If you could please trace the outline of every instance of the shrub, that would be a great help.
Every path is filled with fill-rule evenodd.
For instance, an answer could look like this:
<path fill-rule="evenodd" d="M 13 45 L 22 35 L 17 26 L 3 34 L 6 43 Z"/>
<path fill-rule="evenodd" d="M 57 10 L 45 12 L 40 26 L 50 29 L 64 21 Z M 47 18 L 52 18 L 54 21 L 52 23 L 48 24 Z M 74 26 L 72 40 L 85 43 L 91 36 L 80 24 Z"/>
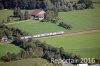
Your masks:
<path fill-rule="evenodd" d="M 57 25 L 66 29 L 71 29 L 72 27 L 73 26 L 63 23 L 65 22 L 61 22 Z"/>

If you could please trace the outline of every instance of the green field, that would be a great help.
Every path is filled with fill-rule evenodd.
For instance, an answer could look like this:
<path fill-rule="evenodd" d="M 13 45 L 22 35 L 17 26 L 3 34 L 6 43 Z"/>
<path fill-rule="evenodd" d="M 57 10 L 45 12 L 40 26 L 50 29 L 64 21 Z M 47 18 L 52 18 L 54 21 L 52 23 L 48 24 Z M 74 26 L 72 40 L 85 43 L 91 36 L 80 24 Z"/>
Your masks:
<path fill-rule="evenodd" d="M 7 20 L 7 16 L 12 16 L 13 14 L 13 10 L 12 10 L 6 9 L 8 10 L 0 10 L 0 21 L 1 23 L 4 19 L 5 23 Z M 12 23 L 14 21 L 11 17 L 10 19 Z M 21 10 L 22 13 L 26 12 L 24 11 L 26 10 Z M 33 10 L 28 10 L 30 12 Z"/>
<path fill-rule="evenodd" d="M 17 61 L 13 61 L 5 63 L 2 63 L 1 61 L 0 66 L 51 66 L 53 64 L 50 64 L 47 60 L 39 58 L 36 58 L 32 59 L 25 59 Z"/>
<path fill-rule="evenodd" d="M 8 26 L 14 26 L 12 27 L 18 28 L 30 34 L 38 34 L 52 32 L 60 31 L 71 32 L 75 32 L 87 30 L 94 29 L 100 29 L 100 4 L 94 4 L 95 8 L 93 9 L 77 10 L 72 11 L 68 12 L 60 12 L 59 15 L 60 21 L 59 19 L 60 23 L 62 21 L 68 24 L 72 25 L 73 28 L 70 30 L 65 30 L 65 29 L 60 27 L 55 24 L 51 23 L 45 23 L 47 22 L 42 23 L 38 21 L 34 20 L 26 21 L 28 22 L 18 23 L 19 24 L 15 23 L 11 25 Z M 100 48 L 100 42 L 99 40 L 100 34 L 99 34 L 100 32 L 96 33 L 86 34 L 83 35 L 73 36 L 58 38 L 46 39 L 42 39 L 48 42 L 47 43 L 54 46 L 61 47 L 61 46 L 64 47 L 64 48 L 66 51 L 75 53 L 83 57 L 93 57 L 98 58 L 100 55 L 99 51 L 98 51 Z M 10 14 L 11 14 L 12 10 L 0 10 L 0 22 L 3 18 L 7 19 L 5 17 Z"/>
<path fill-rule="evenodd" d="M 61 37 L 51 38 L 47 38 L 41 39 L 41 41 L 45 41 L 49 44 L 56 47 L 63 47 L 65 50 L 67 52 L 76 54 L 82 57 L 89 58 L 100 58 L 100 50 L 99 52 L 100 48 L 100 32 L 95 32 L 97 33 L 91 33 L 79 35 L 67 36 Z"/>
<path fill-rule="evenodd" d="M 100 4 L 95 4 L 95 9 L 89 9 L 83 10 L 79 10 L 75 11 L 77 10 L 68 12 L 63 12 L 59 13 L 59 16 L 61 20 L 59 21 L 62 21 L 68 24 L 72 25 L 72 27 L 73 27 L 71 31 L 79 31 L 93 29 L 100 28 L 100 12 L 99 14 L 100 10 Z"/>
<path fill-rule="evenodd" d="M 18 53 L 20 52 L 21 48 L 18 47 L 14 45 L 10 44 L 0 44 L 0 57 L 5 56 L 8 52 L 17 54 Z"/>
<path fill-rule="evenodd" d="M 45 33 L 58 31 L 62 31 L 62 30 L 66 31 L 66 30 L 62 28 L 57 26 L 56 24 L 48 23 L 45 22 L 43 23 L 33 20 L 25 23 L 13 24 L 12 27 L 13 26 L 22 30 L 30 34 L 38 34 Z M 11 25 L 10 25 L 10 26 L 11 26 Z"/>
<path fill-rule="evenodd" d="M 60 18 L 59 22 L 63 22 L 62 21 L 68 24 L 72 25 L 73 28 L 70 30 L 65 30 L 64 28 L 60 27 L 57 26 L 57 24 L 47 23 L 43 22 L 45 23 L 38 22 L 40 21 L 32 20 L 24 23 L 14 24 L 11 25 L 22 30 L 30 34 L 37 34 L 44 33 L 53 32 L 60 31 L 71 32 L 75 32 L 87 30 L 94 29 L 100 29 L 100 4 L 95 4 L 95 9 L 90 9 L 80 10 L 76 10 L 68 12 L 60 12 L 59 14 L 59 18 Z"/>
<path fill-rule="evenodd" d="M 12 10 L 0 10 L 0 22 L 2 22 L 4 18 L 5 22 L 7 20 L 7 16 L 11 15 L 13 12 Z"/>

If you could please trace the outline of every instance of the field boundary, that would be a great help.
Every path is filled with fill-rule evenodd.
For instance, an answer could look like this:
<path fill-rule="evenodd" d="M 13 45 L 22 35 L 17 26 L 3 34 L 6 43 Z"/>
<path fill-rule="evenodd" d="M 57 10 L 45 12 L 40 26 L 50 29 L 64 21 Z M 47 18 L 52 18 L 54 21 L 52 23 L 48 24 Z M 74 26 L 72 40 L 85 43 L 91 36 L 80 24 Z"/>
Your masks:
<path fill-rule="evenodd" d="M 78 35 L 91 33 L 100 32 L 100 29 L 90 29 L 92 30 L 87 30 L 76 32 L 67 32 L 61 35 L 50 36 L 46 37 L 36 38 L 38 39 L 49 38 L 58 37 L 69 36 Z"/>
<path fill-rule="evenodd" d="M 21 23 L 28 22 L 33 19 L 27 19 L 29 20 L 18 21 L 5 24 L 6 25 L 11 25 Z"/>

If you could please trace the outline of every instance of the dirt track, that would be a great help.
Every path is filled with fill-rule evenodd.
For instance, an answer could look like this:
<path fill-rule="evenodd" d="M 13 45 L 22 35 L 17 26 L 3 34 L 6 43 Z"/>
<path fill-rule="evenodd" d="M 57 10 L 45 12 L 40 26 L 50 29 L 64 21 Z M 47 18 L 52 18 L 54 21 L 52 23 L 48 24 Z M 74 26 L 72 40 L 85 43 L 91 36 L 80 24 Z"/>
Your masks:
<path fill-rule="evenodd" d="M 14 24 L 23 23 L 30 21 L 32 19 L 27 19 L 29 20 L 26 20 L 15 22 L 4 24 L 6 25 L 10 25 Z"/>
<path fill-rule="evenodd" d="M 57 37 L 68 36 L 78 35 L 85 34 L 89 33 L 100 32 L 100 29 L 91 29 L 93 30 L 88 30 L 77 32 L 67 32 L 62 35 L 51 36 L 39 38 L 37 39 L 49 38 Z"/>

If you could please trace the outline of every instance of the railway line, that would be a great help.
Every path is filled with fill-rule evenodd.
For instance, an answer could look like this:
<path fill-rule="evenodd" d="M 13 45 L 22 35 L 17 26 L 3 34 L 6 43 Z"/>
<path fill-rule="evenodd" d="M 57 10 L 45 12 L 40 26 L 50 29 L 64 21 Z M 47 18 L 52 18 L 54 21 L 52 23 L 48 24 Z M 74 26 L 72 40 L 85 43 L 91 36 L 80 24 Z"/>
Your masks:
<path fill-rule="evenodd" d="M 36 39 L 49 38 L 57 37 L 68 36 L 79 35 L 89 33 L 100 32 L 100 29 L 91 29 L 93 30 L 88 30 L 76 32 L 66 32 L 62 31 L 49 33 L 42 34 L 38 34 L 30 36 L 24 36 L 20 38 L 22 39 L 27 39 L 36 38 Z"/>

